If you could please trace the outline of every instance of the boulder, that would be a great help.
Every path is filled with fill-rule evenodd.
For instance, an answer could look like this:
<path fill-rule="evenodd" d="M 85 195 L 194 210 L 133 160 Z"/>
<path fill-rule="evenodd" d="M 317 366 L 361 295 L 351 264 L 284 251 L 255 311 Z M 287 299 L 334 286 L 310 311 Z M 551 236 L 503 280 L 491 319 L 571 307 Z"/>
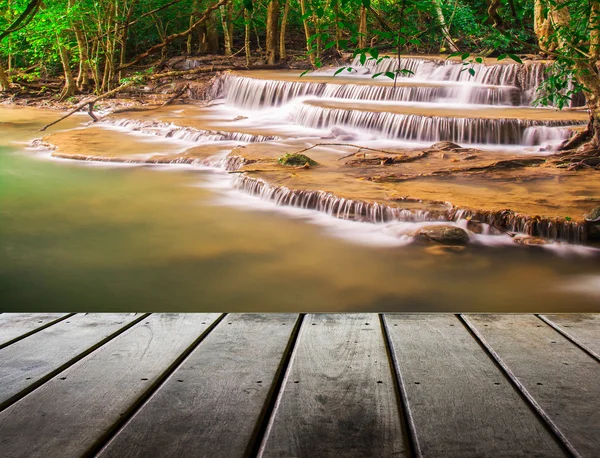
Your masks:
<path fill-rule="evenodd" d="M 469 241 L 469 235 L 465 230 L 457 226 L 445 225 L 430 225 L 422 227 L 416 231 L 414 235 L 415 239 L 447 245 L 466 245 Z"/>

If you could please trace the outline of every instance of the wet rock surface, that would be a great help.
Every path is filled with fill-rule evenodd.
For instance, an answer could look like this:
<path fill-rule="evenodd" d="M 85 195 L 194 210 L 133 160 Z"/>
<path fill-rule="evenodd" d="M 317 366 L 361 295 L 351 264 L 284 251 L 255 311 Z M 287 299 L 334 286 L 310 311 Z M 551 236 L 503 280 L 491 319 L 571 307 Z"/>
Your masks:
<path fill-rule="evenodd" d="M 431 225 L 422 227 L 415 232 L 414 236 L 416 240 L 429 242 L 433 242 L 444 245 L 455 246 L 459 246 L 466 245 L 469 241 L 469 235 L 465 230 L 459 227 L 447 225 Z"/>

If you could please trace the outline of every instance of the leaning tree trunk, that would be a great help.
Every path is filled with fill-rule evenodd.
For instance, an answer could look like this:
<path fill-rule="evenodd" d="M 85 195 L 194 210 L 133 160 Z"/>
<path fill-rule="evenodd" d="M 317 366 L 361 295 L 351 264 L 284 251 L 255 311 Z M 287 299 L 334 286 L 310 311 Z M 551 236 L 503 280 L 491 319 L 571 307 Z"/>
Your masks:
<path fill-rule="evenodd" d="M 277 60 L 278 42 L 278 27 L 280 7 L 279 4 L 279 0 L 271 0 L 268 5 L 266 32 L 266 51 L 267 63 L 271 65 L 275 64 Z"/>
<path fill-rule="evenodd" d="M 0 91 L 4 91 L 8 90 L 10 86 L 10 82 L 7 76 L 3 66 L 1 62 L 0 63 Z"/>
<path fill-rule="evenodd" d="M 433 7 L 437 18 L 437 20 L 445 40 L 448 46 L 452 52 L 458 52 L 459 50 L 458 46 L 454 42 L 451 36 L 445 20 L 443 12 L 441 6 L 441 0 L 432 0 Z"/>

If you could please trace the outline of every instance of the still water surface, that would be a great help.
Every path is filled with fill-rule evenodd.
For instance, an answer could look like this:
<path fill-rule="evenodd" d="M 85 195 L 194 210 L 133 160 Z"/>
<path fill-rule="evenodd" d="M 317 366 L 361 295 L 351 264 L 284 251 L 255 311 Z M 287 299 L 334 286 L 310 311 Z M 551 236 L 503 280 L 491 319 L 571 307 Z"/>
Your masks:
<path fill-rule="evenodd" d="M 49 153 L 26 148 L 28 141 L 41 135 L 35 131 L 57 113 L 5 108 L 0 110 L 0 311 L 528 311 L 600 311 L 600 258 L 589 250 L 551 250 L 504 246 L 498 247 L 472 246 L 461 252 L 437 254 L 421 246 L 409 245 L 385 235 L 375 225 L 344 222 L 310 211 L 278 208 L 230 189 L 228 176 L 220 171 L 179 166 L 115 166 L 51 159 Z M 177 146 L 123 133 L 123 141 L 144 153 Z M 80 121 L 74 120 L 60 126 L 72 128 Z"/>

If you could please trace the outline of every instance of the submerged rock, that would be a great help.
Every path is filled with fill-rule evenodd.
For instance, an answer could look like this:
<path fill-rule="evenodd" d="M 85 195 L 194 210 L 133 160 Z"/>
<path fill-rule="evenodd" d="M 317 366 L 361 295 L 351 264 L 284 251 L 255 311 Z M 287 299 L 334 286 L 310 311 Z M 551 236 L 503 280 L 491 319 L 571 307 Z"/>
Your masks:
<path fill-rule="evenodd" d="M 546 239 L 539 237 L 532 236 L 524 234 L 515 234 L 513 237 L 514 242 L 522 245 L 533 246 L 541 246 L 545 245 L 549 243 Z"/>
<path fill-rule="evenodd" d="M 315 166 L 319 164 L 307 156 L 303 154 L 297 153 L 288 153 L 283 156 L 279 157 L 278 162 L 279 164 L 287 166 L 292 166 L 299 167 L 308 165 L 311 166 Z"/>
<path fill-rule="evenodd" d="M 451 150 L 459 149 L 463 148 L 459 145 L 455 143 L 448 141 L 443 141 L 435 143 L 429 147 L 432 149 L 448 151 Z"/>
<path fill-rule="evenodd" d="M 339 140 L 344 141 L 351 141 L 356 139 L 356 135 L 351 132 L 337 126 L 336 126 L 331 129 L 331 132 L 332 136 L 333 136 Z"/>
<path fill-rule="evenodd" d="M 424 226 L 417 230 L 414 236 L 417 240 L 422 240 L 447 245 L 466 245 L 469 241 L 468 233 L 463 229 L 459 227 L 447 225 L 431 225 L 429 226 Z"/>

